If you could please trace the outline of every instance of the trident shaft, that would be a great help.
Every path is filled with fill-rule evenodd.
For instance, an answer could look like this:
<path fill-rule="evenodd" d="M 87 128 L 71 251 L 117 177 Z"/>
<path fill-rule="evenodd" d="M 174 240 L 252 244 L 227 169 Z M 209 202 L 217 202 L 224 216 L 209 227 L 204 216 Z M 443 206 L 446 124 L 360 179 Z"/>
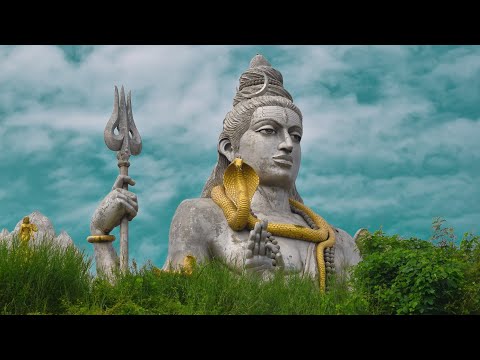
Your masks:
<path fill-rule="evenodd" d="M 128 168 L 130 165 L 129 159 L 131 155 L 139 155 L 142 149 L 142 141 L 135 124 L 132 113 L 131 96 L 131 92 L 128 93 L 127 101 L 125 101 L 125 95 L 123 85 L 121 89 L 120 97 L 119 99 L 118 89 L 115 85 L 114 103 L 113 112 L 105 128 L 104 135 L 105 142 L 108 148 L 113 151 L 117 151 L 117 158 L 120 175 L 128 175 Z M 128 268 L 128 220 L 125 216 L 120 223 L 120 271 L 125 272 Z M 125 181 L 122 188 L 128 190 L 128 185 Z M 119 134 L 114 134 L 116 129 Z"/>

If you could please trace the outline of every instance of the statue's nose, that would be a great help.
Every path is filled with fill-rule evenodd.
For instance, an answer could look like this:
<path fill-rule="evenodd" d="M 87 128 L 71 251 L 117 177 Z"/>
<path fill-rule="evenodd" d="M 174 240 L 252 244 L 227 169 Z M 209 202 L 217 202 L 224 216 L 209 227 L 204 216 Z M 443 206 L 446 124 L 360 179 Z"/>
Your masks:
<path fill-rule="evenodd" d="M 291 137 L 289 133 L 286 130 L 284 137 L 284 141 L 281 142 L 278 147 L 279 150 L 284 150 L 288 152 L 289 153 L 291 153 L 293 149 L 293 142 Z"/>

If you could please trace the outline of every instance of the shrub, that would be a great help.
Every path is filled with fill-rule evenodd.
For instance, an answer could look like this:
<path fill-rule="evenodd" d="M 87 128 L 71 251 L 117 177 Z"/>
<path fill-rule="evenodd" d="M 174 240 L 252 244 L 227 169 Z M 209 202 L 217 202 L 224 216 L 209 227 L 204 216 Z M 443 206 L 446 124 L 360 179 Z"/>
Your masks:
<path fill-rule="evenodd" d="M 358 244 L 363 260 L 352 272 L 353 288 L 368 300 L 372 311 L 382 314 L 438 314 L 479 313 L 480 248 L 478 238 L 467 234 L 458 247 L 454 242 L 453 231 L 442 229 L 434 220 L 434 234 L 431 242 L 414 238 L 402 239 L 396 235 L 388 236 L 380 230 L 359 239 Z"/>

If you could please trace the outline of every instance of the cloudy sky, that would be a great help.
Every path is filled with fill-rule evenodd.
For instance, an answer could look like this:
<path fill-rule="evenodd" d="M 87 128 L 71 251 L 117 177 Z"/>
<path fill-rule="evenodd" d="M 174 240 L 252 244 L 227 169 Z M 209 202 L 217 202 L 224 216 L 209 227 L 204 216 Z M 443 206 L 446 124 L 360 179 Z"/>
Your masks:
<path fill-rule="evenodd" d="M 407 237 L 413 236 L 429 239 L 432 219 L 437 216 L 444 217 L 460 237 L 466 231 L 480 233 L 480 46 L 216 46 L 0 46 L 0 180 L 0 227 L 11 231 L 22 217 L 37 210 L 50 218 L 57 233 L 66 230 L 79 247 L 92 254 L 92 246 L 86 242 L 91 217 L 97 205 L 110 190 L 118 172 L 115 154 L 104 144 L 103 131 L 112 111 L 114 86 L 119 84 L 132 91 L 133 116 L 143 141 L 142 154 L 131 158 L 130 175 L 138 182 L 131 190 L 138 194 L 140 211 L 130 226 L 130 255 L 140 263 L 150 259 L 158 266 L 162 266 L 167 254 L 170 220 L 182 199 L 198 197 L 217 159 L 216 143 L 225 114 L 230 110 L 238 79 L 256 53 L 261 53 L 283 74 L 285 86 L 304 115 L 303 159 L 297 186 L 306 203 L 331 223 L 353 234 L 362 227 Z M 118 227 L 112 233 L 119 239 Z"/>

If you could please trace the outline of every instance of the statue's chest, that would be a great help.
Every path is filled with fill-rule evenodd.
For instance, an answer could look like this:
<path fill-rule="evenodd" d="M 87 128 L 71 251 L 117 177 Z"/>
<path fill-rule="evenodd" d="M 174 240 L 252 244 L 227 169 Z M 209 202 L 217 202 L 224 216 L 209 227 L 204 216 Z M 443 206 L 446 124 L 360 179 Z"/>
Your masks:
<path fill-rule="evenodd" d="M 305 241 L 281 237 L 273 235 L 278 242 L 285 264 L 285 270 L 288 272 L 303 272 L 307 264 L 312 257 L 314 250 L 314 244 Z M 234 258 L 238 261 L 244 262 L 250 230 L 245 230 L 238 232 L 228 228 L 224 235 L 222 240 L 217 243 L 217 248 L 215 252 L 224 253 L 227 257 Z M 304 226 L 307 226 L 303 219 L 295 217 L 286 218 L 271 216 L 266 219 L 270 222 L 283 223 L 291 223 Z M 258 217 L 264 220 L 265 217 Z"/>

